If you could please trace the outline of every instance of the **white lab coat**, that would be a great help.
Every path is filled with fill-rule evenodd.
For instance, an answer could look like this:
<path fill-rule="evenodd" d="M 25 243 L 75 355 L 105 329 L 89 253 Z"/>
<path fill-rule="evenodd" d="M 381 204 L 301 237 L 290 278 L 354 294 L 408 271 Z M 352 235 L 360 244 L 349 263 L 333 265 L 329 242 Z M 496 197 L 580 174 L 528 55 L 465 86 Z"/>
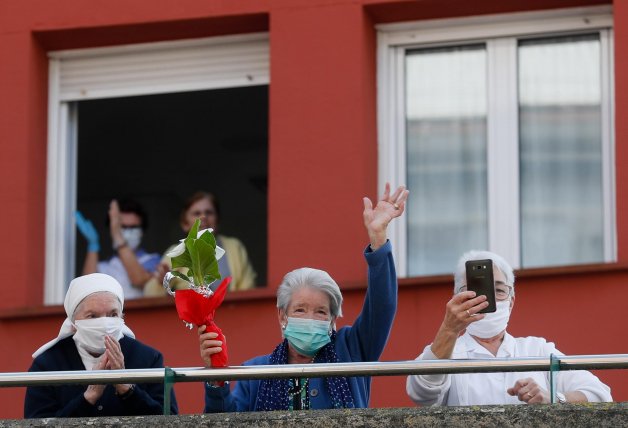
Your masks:
<path fill-rule="evenodd" d="M 412 375 L 407 378 L 406 388 L 409 396 L 415 403 L 422 405 L 441 405 L 456 406 L 479 405 L 524 404 L 515 396 L 511 396 L 505 391 L 514 385 L 517 380 L 524 378 L 533 378 L 541 388 L 550 391 L 549 372 L 501 372 L 499 373 L 478 373 L 443 375 Z M 457 339 L 451 359 L 517 358 L 526 357 L 545 357 L 549 358 L 550 354 L 564 355 L 555 348 L 554 344 L 538 337 L 529 337 L 515 338 L 507 333 L 495 357 L 467 333 Z M 605 402 L 612 401 L 609 387 L 588 371 L 560 371 L 557 376 L 557 392 L 580 391 L 586 396 L 589 402 Z M 431 351 L 431 343 L 416 360 L 433 360 L 438 359 Z"/>

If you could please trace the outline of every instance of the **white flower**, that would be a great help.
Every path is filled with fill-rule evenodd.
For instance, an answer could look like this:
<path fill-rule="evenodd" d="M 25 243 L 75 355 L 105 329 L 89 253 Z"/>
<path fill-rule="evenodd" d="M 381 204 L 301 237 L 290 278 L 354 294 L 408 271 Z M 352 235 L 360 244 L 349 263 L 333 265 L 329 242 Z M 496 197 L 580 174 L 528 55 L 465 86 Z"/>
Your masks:
<path fill-rule="evenodd" d="M 215 250 L 216 260 L 218 260 L 223 257 L 224 253 L 225 255 L 225 250 L 222 248 L 218 246 L 216 246 L 216 252 Z"/>
<path fill-rule="evenodd" d="M 179 244 L 173 248 L 173 249 L 166 253 L 166 256 L 172 258 L 176 257 L 184 253 L 186 248 L 185 245 L 184 240 L 180 240 L 180 244 Z"/>
<path fill-rule="evenodd" d="M 179 244 L 170 251 L 166 253 L 166 256 L 172 258 L 176 257 L 184 253 L 186 249 L 185 243 L 185 239 L 181 239 Z M 217 261 L 225 255 L 225 250 L 218 246 L 216 246 L 215 255 Z M 197 239 L 201 237 L 201 235 L 207 231 L 213 232 L 213 228 L 207 228 L 199 231 L 197 235 Z"/>
<path fill-rule="evenodd" d="M 209 233 L 213 232 L 213 229 L 212 228 L 208 228 L 206 229 L 205 229 L 198 231 L 197 235 L 197 239 L 200 238 L 201 235 L 207 231 L 211 232 Z"/>

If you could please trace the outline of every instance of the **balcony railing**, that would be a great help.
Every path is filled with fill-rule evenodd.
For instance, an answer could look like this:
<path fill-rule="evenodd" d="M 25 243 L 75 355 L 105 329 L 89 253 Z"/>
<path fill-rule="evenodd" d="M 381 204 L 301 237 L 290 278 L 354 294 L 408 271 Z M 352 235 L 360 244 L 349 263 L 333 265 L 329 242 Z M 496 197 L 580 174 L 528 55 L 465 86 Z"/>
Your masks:
<path fill-rule="evenodd" d="M 559 371 L 570 370 L 613 369 L 628 369 L 628 354 L 607 354 L 602 355 L 562 356 L 551 355 L 551 357 L 501 358 L 463 360 L 418 360 L 387 362 L 373 362 L 239 366 L 233 366 L 222 368 L 204 368 L 200 367 L 178 368 L 86 371 L 59 371 L 0 373 L 0 387 L 38 386 L 47 385 L 78 384 L 160 383 L 164 383 L 164 414 L 170 414 L 170 392 L 175 382 L 189 382 L 279 378 L 301 378 L 355 376 L 383 376 L 474 373 L 491 372 L 519 372 L 542 371 L 550 372 L 550 395 L 554 403 L 555 376 Z"/>

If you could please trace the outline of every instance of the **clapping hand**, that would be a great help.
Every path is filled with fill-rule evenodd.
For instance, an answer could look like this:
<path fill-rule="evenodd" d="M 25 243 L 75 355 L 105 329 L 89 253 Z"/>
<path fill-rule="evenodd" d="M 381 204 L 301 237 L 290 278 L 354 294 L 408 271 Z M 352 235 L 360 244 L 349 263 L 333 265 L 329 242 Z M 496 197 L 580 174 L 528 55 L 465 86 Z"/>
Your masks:
<path fill-rule="evenodd" d="M 88 252 L 97 252 L 100 250 L 99 239 L 99 235 L 92 222 L 84 217 L 80 211 L 76 211 L 75 214 L 76 224 L 79 231 L 87 241 L 88 245 Z"/>

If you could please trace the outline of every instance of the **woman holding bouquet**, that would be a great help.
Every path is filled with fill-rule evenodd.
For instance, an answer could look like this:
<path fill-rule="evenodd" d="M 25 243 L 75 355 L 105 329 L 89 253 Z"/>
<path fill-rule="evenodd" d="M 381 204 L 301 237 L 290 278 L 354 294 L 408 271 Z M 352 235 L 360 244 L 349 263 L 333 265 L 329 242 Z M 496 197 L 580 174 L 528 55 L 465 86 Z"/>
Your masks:
<path fill-rule="evenodd" d="M 278 320 L 284 339 L 270 354 L 257 357 L 244 363 L 246 365 L 269 365 L 377 361 L 387 342 L 397 306 L 397 281 L 390 243 L 385 232 L 389 223 L 404 212 L 408 191 L 402 186 L 390 195 L 390 185 L 386 184 L 385 193 L 374 207 L 369 198 L 364 198 L 364 222 L 370 241 L 364 253 L 368 268 L 368 285 L 366 298 L 362 311 L 353 324 L 335 331 L 335 320 L 342 315 L 342 295 L 336 282 L 324 271 L 308 268 L 303 268 L 287 273 L 277 291 Z M 205 387 L 205 412 L 288 410 L 368 407 L 370 392 L 370 377 L 336 377 L 330 378 L 245 380 L 237 382 L 233 391 L 226 385 L 207 383 Z M 213 332 L 205 332 L 205 325 L 199 328 L 200 354 L 207 367 L 211 365 L 211 355 L 220 352 L 222 343 Z"/>

